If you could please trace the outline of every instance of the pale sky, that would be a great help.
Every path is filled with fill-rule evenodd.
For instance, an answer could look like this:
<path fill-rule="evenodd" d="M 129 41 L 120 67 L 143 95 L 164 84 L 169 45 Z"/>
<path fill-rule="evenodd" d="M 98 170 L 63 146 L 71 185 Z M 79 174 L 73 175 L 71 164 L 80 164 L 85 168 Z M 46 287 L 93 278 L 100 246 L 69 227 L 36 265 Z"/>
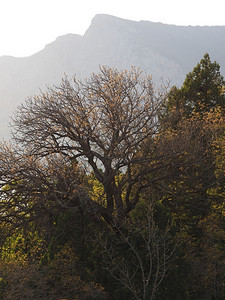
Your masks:
<path fill-rule="evenodd" d="M 225 0 L 122 0 L 0 0 L 0 56 L 4 55 L 21 56 L 29 56 L 44 48 L 45 45 L 52 42 L 59 36 L 69 33 L 79 34 L 83 35 L 88 28 L 93 17 L 97 14 L 108 14 L 123 18 L 137 21 L 144 20 L 169 24 L 182 25 L 225 25 Z"/>

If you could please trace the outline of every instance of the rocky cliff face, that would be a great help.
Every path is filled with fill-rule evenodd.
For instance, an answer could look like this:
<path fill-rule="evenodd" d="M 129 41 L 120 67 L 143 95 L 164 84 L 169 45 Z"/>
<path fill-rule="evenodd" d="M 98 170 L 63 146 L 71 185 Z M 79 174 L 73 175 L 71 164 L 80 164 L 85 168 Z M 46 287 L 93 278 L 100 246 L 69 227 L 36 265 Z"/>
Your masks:
<path fill-rule="evenodd" d="M 8 122 L 12 113 L 21 102 L 25 101 L 26 97 L 37 94 L 47 86 L 59 83 L 64 74 L 71 76 L 75 75 L 80 78 L 86 78 L 90 73 L 98 71 L 99 66 L 104 65 L 115 67 L 122 69 L 136 66 L 153 76 L 153 80 L 157 85 L 162 77 L 166 80 L 171 80 L 172 84 L 178 85 L 182 83 L 187 73 L 198 63 L 206 51 L 210 54 L 212 60 L 216 60 L 221 66 L 221 73 L 225 75 L 225 26 L 204 27 L 167 25 L 145 21 L 136 22 L 105 15 L 96 15 L 84 36 L 69 34 L 58 38 L 52 43 L 48 45 L 41 51 L 29 57 L 19 58 L 5 56 L 0 58 L 0 99 L 1 103 L 0 118 L 0 137 L 7 137 L 9 133 Z"/>

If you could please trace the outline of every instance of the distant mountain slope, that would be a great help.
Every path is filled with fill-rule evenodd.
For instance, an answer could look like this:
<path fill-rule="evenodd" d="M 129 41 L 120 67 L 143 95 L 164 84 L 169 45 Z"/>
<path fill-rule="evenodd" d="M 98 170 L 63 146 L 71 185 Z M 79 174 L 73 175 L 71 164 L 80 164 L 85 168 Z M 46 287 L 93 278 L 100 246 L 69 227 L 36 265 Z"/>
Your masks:
<path fill-rule="evenodd" d="M 0 120 L 0 137 L 7 137 L 9 131 L 7 124 L 10 116 L 18 104 L 24 101 L 26 97 L 38 93 L 40 89 L 44 90 L 47 85 L 57 84 L 66 73 L 69 77 L 75 74 L 81 78 L 87 77 L 92 72 L 97 72 L 100 65 L 107 65 L 117 67 L 121 69 L 128 68 L 132 65 L 137 66 L 153 76 L 153 80 L 158 83 L 160 78 L 171 79 L 173 84 L 181 84 L 187 74 L 200 60 L 205 52 L 209 53 L 212 60 L 217 60 L 221 67 L 221 73 L 225 75 L 225 26 L 202 27 L 198 26 L 179 26 L 143 21 L 137 22 L 106 15 L 96 15 L 84 36 L 69 34 L 58 38 L 52 43 L 48 45 L 41 51 L 29 57 L 19 58 L 4 56 L 0 58 L 0 99 L 1 103 Z"/>

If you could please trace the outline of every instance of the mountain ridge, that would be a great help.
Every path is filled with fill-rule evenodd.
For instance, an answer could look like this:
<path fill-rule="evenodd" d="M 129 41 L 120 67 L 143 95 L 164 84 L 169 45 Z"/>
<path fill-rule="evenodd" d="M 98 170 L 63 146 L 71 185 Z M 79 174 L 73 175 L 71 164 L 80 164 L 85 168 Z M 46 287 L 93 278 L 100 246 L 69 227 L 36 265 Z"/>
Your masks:
<path fill-rule="evenodd" d="M 0 56 L 0 98 L 2 108 L 0 114 L 0 137 L 8 137 L 9 130 L 6 125 L 9 121 L 9 117 L 19 104 L 29 96 L 40 93 L 40 89 L 45 90 L 47 86 L 57 85 L 66 74 L 70 77 L 75 75 L 79 78 L 87 78 L 91 72 L 97 72 L 101 64 L 122 69 L 128 69 L 132 66 L 140 67 L 143 71 L 152 75 L 154 82 L 159 83 L 161 78 L 172 80 L 172 84 L 179 85 L 183 82 L 185 76 L 200 60 L 205 52 L 209 53 L 212 60 L 216 60 L 221 65 L 221 73 L 225 75 L 225 26 L 182 26 L 144 21 L 134 21 L 103 14 L 98 14 L 93 18 L 89 27 L 83 35 L 69 33 L 59 37 L 54 41 L 48 44 L 41 50 L 27 57 Z"/>

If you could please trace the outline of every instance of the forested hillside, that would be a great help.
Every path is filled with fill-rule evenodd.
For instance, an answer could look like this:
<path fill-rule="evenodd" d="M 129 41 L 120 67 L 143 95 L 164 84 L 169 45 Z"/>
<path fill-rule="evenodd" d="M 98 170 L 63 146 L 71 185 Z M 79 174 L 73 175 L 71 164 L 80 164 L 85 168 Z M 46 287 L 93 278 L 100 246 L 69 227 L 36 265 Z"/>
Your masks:
<path fill-rule="evenodd" d="M 3 142 L 0 146 L 0 233 L 0 299 L 132 299 L 205 300 L 225 298 L 225 214 L 224 206 L 225 160 L 225 119 L 224 115 L 225 101 L 225 82 L 218 63 L 211 61 L 210 56 L 206 53 L 180 87 L 155 89 L 151 76 L 134 67 L 124 71 L 104 66 L 83 81 L 67 77 L 57 86 L 49 87 L 47 91 L 29 99 L 19 107 L 13 121 L 12 143 Z"/>

